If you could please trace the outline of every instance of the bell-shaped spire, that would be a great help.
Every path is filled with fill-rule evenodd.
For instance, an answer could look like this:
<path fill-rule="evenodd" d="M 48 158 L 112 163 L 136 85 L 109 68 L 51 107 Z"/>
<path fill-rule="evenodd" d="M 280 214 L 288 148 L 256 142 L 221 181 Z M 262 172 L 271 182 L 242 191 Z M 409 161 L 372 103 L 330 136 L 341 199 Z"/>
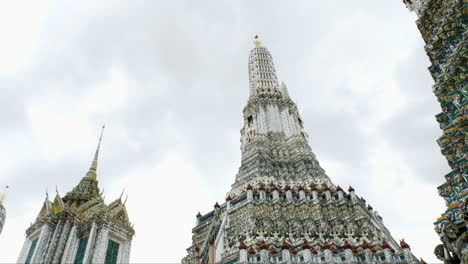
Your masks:
<path fill-rule="evenodd" d="M 95 155 L 90 168 L 86 176 L 91 178 L 96 179 L 96 175 L 98 159 L 99 152 L 102 139 L 103 133 L 105 126 L 104 124 L 102 127 L 102 128 L 98 144 L 95 154 Z"/>
<path fill-rule="evenodd" d="M 266 47 L 261 45 L 258 36 L 255 36 L 255 46 L 250 53 L 249 58 L 248 71 L 249 69 L 249 78 L 251 93 L 251 97 L 256 95 L 261 97 L 265 96 L 269 97 L 273 96 L 278 96 L 280 95 L 278 79 L 272 57 L 270 53 Z"/>

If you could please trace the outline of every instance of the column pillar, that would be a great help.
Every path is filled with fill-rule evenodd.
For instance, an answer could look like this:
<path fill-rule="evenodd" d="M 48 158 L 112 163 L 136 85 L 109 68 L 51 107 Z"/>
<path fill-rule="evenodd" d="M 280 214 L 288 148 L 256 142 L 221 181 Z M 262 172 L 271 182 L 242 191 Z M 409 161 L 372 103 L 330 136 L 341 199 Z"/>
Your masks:
<path fill-rule="evenodd" d="M 239 254 L 239 264 L 246 264 L 248 262 L 248 258 L 247 247 L 242 241 L 238 247 L 240 251 Z"/>
<path fill-rule="evenodd" d="M 44 258 L 49 246 L 49 242 L 51 238 L 52 232 L 53 231 L 52 227 L 47 224 L 45 224 L 42 228 L 42 229 L 37 242 L 35 252 L 31 259 L 31 263 L 42 262 L 43 262 L 43 258 Z M 58 224 L 54 227 L 58 229 Z"/>
<path fill-rule="evenodd" d="M 61 261 L 61 263 L 73 263 L 76 253 L 78 242 L 77 244 L 78 238 L 76 232 L 76 225 L 73 225 L 70 231 L 64 251 Z"/>
<path fill-rule="evenodd" d="M 85 253 L 83 259 L 83 263 L 89 263 L 92 256 L 92 251 L 93 245 L 94 247 L 96 232 L 97 226 L 94 222 L 91 224 L 91 228 L 86 247 Z"/>
<path fill-rule="evenodd" d="M 105 227 L 101 227 L 98 232 L 93 254 L 92 253 L 91 263 L 104 263 L 105 259 L 106 256 L 105 256 L 107 249 L 109 237 L 109 230 Z"/>
<path fill-rule="evenodd" d="M 272 193 L 272 196 L 274 201 L 278 201 L 279 199 L 279 193 L 277 189 L 274 189 Z"/>
<path fill-rule="evenodd" d="M 208 254 L 209 258 L 208 260 L 208 264 L 215 264 L 215 257 L 214 240 L 211 238 L 208 239 L 209 247 Z"/>
<path fill-rule="evenodd" d="M 67 220 L 64 225 L 60 236 L 57 243 L 57 248 L 54 254 L 53 261 L 53 263 L 59 263 L 63 255 L 65 247 L 66 247 L 69 236 L 71 225 L 69 220 Z"/>

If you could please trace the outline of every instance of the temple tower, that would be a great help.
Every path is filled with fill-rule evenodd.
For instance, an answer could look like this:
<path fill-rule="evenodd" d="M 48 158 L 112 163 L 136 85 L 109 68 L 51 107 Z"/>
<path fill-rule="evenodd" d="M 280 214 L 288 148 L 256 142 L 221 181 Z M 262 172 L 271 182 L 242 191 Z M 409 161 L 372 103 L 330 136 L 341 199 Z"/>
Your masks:
<path fill-rule="evenodd" d="M 213 210 L 196 216 L 196 225 L 193 229 L 192 245 L 186 250 L 188 254 L 181 262 L 186 263 L 375 263 L 420 263 L 412 254 L 408 244 L 403 241 L 397 242 L 384 225 L 381 217 L 364 199 L 357 196 L 354 189 L 350 187 L 347 192 L 332 182 L 320 165 L 309 145 L 303 122 L 295 103 L 291 100 L 285 83 L 279 83 L 271 54 L 256 36 L 255 46 L 250 53 L 248 65 L 250 96 L 243 111 L 244 125 L 240 132 L 241 136 L 241 165 L 224 203 L 220 204 L 216 203 Z"/>
<path fill-rule="evenodd" d="M 131 242 L 135 232 L 129 220 L 124 201 L 120 197 L 108 205 L 105 204 L 102 194 L 99 190 L 96 171 L 97 171 L 98 157 L 102 136 L 102 132 L 95 155 L 90 168 L 86 175 L 73 190 L 69 192 L 62 198 L 57 190 L 54 200 L 50 201 L 47 193 L 41 209 L 35 221 L 26 231 L 26 239 L 17 263 L 101 263 L 112 264 L 129 262 Z"/>
<path fill-rule="evenodd" d="M 405 4 L 411 11 L 415 11 L 418 16 L 416 23 L 426 44 L 425 50 L 431 62 L 429 70 L 435 82 L 432 90 L 435 94 L 441 106 L 442 112 L 435 116 L 443 133 L 437 141 L 441 149 L 441 153 L 445 156 L 452 170 L 444 176 L 444 183 L 438 187 L 438 192 L 445 200 L 447 207 L 446 211 L 435 221 L 435 229 L 443 243 L 436 247 L 435 254 L 438 258 L 446 263 L 468 263 L 468 234 L 466 226 L 467 221 L 466 214 L 468 210 L 468 93 L 467 85 L 468 45 L 467 23 L 468 5 L 467 0 L 404 0 Z"/>

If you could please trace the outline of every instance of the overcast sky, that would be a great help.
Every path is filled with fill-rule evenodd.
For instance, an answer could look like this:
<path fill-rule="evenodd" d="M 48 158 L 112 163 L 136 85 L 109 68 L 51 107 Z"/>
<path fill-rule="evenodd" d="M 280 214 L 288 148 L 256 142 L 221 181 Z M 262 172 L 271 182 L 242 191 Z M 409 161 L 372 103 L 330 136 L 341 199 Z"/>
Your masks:
<path fill-rule="evenodd" d="M 441 111 L 431 87 L 433 82 L 427 69 L 429 62 L 423 48 L 424 44 L 415 24 L 416 17 L 399 0 L 379 1 L 372 0 L 350 1 L 152 1 L 132 0 L 124 4 L 117 1 L 6 1 L 0 0 L 0 185 L 11 185 L 6 203 L 7 219 L 0 240 L 0 262 L 15 262 L 23 243 L 25 230 L 35 219 L 45 198 L 46 187 L 54 197 L 56 185 L 61 195 L 71 190 L 87 172 L 94 154 L 101 125 L 106 123 L 98 169 L 98 181 L 108 203 L 119 197 L 123 187 L 128 195 L 127 209 L 136 231 L 132 245 L 131 262 L 179 262 L 191 242 L 191 233 L 197 211 L 205 213 L 212 209 L 216 201 L 223 202 L 240 164 L 240 129 L 242 125 L 242 110 L 248 99 L 247 55 L 253 47 L 253 37 L 256 33 L 272 53 L 280 81 L 284 81 L 303 118 L 313 151 L 333 182 L 347 188 L 350 184 L 379 212 L 395 239 L 405 238 L 415 255 L 434 263 L 433 249 L 439 242 L 432 224 L 444 210 L 444 202 L 436 190 L 449 168 L 435 141 L 441 134 L 434 116 Z"/>

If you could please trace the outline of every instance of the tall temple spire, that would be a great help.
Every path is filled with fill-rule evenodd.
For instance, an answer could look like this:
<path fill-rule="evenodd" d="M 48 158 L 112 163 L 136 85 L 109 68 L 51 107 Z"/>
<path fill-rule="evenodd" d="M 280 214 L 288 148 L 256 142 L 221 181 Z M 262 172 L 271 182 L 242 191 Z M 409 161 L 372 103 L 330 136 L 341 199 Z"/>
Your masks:
<path fill-rule="evenodd" d="M 102 139 L 103 133 L 105 126 L 104 124 L 102 127 L 102 128 L 98 144 L 95 154 L 95 155 L 90 168 L 87 174 L 87 176 L 89 176 L 95 179 L 96 179 L 96 174 L 97 168 L 98 158 L 100 147 L 100 146 Z"/>
<path fill-rule="evenodd" d="M 408 249 L 402 249 L 383 224 L 382 219 L 364 200 L 357 199 L 353 190 L 348 195 L 339 187 L 335 186 L 321 166 L 309 145 L 303 122 L 296 105 L 289 95 L 285 84 L 279 85 L 272 57 L 267 48 L 260 43 L 257 36 L 255 40 L 255 46 L 250 53 L 248 66 L 249 72 L 250 96 L 243 111 L 244 124 L 241 130 L 241 165 L 230 190 L 226 195 L 226 203 L 216 204 L 214 210 L 197 216 L 197 224 L 193 230 L 192 245 L 182 263 L 300 263 L 370 263 L 378 258 L 378 262 L 420 264 Z"/>

